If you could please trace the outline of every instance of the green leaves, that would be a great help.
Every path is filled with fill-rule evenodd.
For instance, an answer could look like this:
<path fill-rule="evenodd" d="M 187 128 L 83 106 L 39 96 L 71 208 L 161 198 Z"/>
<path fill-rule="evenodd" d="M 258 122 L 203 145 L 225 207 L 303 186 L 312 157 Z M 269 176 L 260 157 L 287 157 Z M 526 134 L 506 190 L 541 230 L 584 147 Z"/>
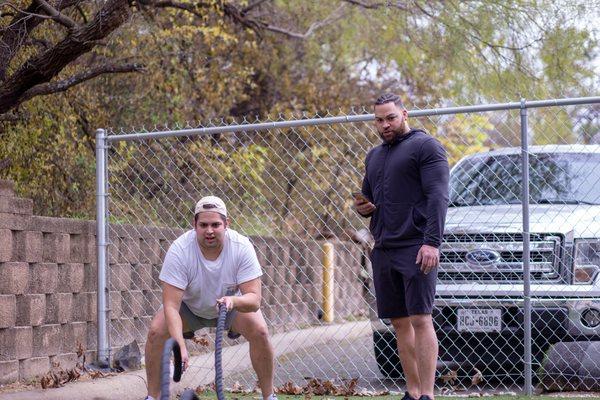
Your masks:
<path fill-rule="evenodd" d="M 94 135 L 96 127 L 122 127 L 126 132 L 220 125 L 237 121 L 261 121 L 344 114 L 352 109 L 370 112 L 372 100 L 384 90 L 401 93 L 409 109 L 456 105 L 582 95 L 597 93 L 599 84 L 594 64 L 598 52 L 597 33 L 588 21 L 592 5 L 587 2 L 502 0 L 391 2 L 389 6 L 369 9 L 341 0 L 327 2 L 269 1 L 238 15 L 225 13 L 225 5 L 241 11 L 253 1 L 180 1 L 181 9 L 134 9 L 132 18 L 106 41 L 62 71 L 58 79 L 64 79 L 102 60 L 144 63 L 145 73 L 97 77 L 57 95 L 33 99 L 19 108 L 29 118 L 5 127 L 0 145 L 0 160 L 11 159 L 10 167 L 0 174 L 16 181 L 20 195 L 34 198 L 37 210 L 46 215 L 94 215 Z M 283 221 L 291 210 L 302 218 L 301 207 L 311 207 L 323 216 L 347 209 L 326 199 L 329 192 L 344 192 L 359 185 L 359 175 L 344 172 L 341 162 L 361 170 L 366 144 L 377 143 L 377 136 L 362 126 L 355 129 L 336 127 L 256 134 L 256 141 L 237 135 L 168 141 L 168 147 L 151 148 L 160 153 L 156 160 L 135 162 L 137 157 L 147 157 L 150 149 L 115 143 L 113 148 L 123 159 L 111 160 L 113 168 L 144 187 L 138 203 L 152 209 L 156 218 L 161 218 L 160 195 L 151 206 L 142 199 L 155 197 L 169 184 L 181 180 L 189 193 L 181 196 L 183 201 L 196 196 L 195 190 L 220 190 L 233 196 L 240 192 L 239 208 L 246 204 L 268 204 Z M 446 146 L 453 162 L 462 155 L 494 145 L 518 144 L 519 132 L 512 119 L 480 115 L 414 122 L 426 125 Z M 574 141 L 573 130 L 590 131 L 578 115 L 550 112 L 532 121 L 535 143 Z M 58 41 L 65 31 L 47 23 L 39 25 L 32 38 Z M 29 45 L 13 60 L 12 70 L 40 49 Z M 188 173 L 180 176 L 152 172 L 152 168 L 169 170 L 172 165 Z M 303 172 L 314 174 L 310 183 L 298 179 Z M 86 2 L 83 10 L 92 16 L 93 6 Z M 79 18 L 73 10 L 69 17 Z M 305 39 L 296 37 L 309 32 Z"/>

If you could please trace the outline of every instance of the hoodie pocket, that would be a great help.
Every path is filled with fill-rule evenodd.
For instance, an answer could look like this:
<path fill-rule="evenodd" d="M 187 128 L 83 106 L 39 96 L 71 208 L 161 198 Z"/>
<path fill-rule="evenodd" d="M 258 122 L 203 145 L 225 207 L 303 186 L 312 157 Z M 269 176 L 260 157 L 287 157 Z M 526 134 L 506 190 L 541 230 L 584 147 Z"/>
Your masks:
<path fill-rule="evenodd" d="M 387 203 L 385 210 L 385 219 L 384 223 L 387 229 L 386 229 L 390 237 L 394 239 L 407 239 L 421 236 L 422 232 L 417 227 L 413 218 L 413 212 L 414 208 L 412 204 L 408 203 Z"/>
<path fill-rule="evenodd" d="M 381 235 L 383 230 L 383 223 L 381 219 L 381 210 L 378 206 L 371 217 L 369 228 L 375 240 L 377 241 L 381 239 Z"/>
<path fill-rule="evenodd" d="M 413 207 L 412 210 L 412 219 L 413 225 L 418 232 L 422 233 L 425 231 L 426 223 L 427 225 L 427 220 L 425 216 L 421 213 L 417 207 Z"/>

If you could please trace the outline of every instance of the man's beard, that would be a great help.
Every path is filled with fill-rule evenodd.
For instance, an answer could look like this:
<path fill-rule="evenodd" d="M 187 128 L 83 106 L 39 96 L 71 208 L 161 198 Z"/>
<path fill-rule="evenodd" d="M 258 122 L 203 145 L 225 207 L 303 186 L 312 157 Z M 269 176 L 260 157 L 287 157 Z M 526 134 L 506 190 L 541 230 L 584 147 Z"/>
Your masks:
<path fill-rule="evenodd" d="M 390 139 L 388 140 L 385 139 L 383 131 L 382 133 L 380 133 L 381 140 L 382 139 L 385 143 L 389 143 L 388 144 L 393 142 L 398 138 L 404 134 L 404 131 L 402 127 L 395 130 L 393 130 L 391 131 L 392 135 Z"/>

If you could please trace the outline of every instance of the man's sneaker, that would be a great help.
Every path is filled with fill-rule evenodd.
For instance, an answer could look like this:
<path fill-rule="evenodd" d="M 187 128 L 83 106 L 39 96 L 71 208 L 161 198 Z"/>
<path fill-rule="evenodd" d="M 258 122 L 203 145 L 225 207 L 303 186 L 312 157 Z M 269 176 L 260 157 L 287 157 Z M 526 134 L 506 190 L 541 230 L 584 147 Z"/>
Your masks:
<path fill-rule="evenodd" d="M 430 397 L 426 395 L 422 395 L 418 400 L 432 400 L 431 397 Z"/>
<path fill-rule="evenodd" d="M 416 399 L 411 396 L 410 395 L 408 391 L 407 390 L 401 400 L 418 400 Z"/>

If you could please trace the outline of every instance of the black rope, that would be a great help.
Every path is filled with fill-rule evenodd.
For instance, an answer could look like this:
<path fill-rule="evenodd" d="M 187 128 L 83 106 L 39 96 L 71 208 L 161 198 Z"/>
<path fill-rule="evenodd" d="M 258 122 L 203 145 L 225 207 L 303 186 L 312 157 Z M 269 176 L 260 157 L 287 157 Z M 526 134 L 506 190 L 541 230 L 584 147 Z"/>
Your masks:
<path fill-rule="evenodd" d="M 161 369 L 161 395 L 160 400 L 169 400 L 170 390 L 170 369 L 171 353 L 173 353 L 174 359 L 174 364 L 173 379 L 176 383 L 180 381 L 182 373 L 182 363 L 181 350 L 179 345 L 173 338 L 169 338 L 165 343 L 162 356 Z"/>
<path fill-rule="evenodd" d="M 160 400 L 169 400 L 170 390 L 170 367 L 171 353 L 173 353 L 174 359 L 174 365 L 173 380 L 179 383 L 182 373 L 182 363 L 181 350 L 179 345 L 173 338 L 169 338 L 165 343 L 162 357 L 161 370 L 161 395 Z M 219 400 L 225 400 L 223 384 L 222 359 L 222 342 L 227 312 L 227 308 L 224 304 L 220 304 L 216 330 L 215 351 L 215 383 L 217 398 Z M 193 389 L 186 389 L 181 396 L 181 400 L 197 400 L 199 399 Z"/>
<path fill-rule="evenodd" d="M 217 323 L 215 343 L 215 383 L 217 398 L 219 400 L 225 400 L 223 384 L 222 359 L 222 343 L 227 311 L 227 308 L 225 304 L 220 304 L 219 309 L 219 313 Z"/>

